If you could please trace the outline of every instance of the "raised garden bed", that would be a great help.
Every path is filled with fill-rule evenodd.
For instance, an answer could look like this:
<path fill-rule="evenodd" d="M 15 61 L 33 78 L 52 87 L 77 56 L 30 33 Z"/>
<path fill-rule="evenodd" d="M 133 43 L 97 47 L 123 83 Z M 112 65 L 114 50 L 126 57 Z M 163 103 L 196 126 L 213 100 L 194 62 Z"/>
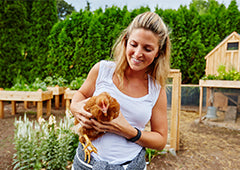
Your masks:
<path fill-rule="evenodd" d="M 65 103 L 64 98 L 64 92 L 66 88 L 64 87 L 60 87 L 57 85 L 54 87 L 47 87 L 48 91 L 52 91 L 53 93 L 53 95 L 55 99 L 55 109 L 59 109 L 60 103 L 60 97 L 62 94 L 62 106 L 63 108 Z"/>
<path fill-rule="evenodd" d="M 240 81 L 236 81 L 222 80 L 200 80 L 199 82 L 199 86 L 206 87 L 224 88 L 240 88 Z"/>
<path fill-rule="evenodd" d="M 16 101 L 24 101 L 24 102 L 28 101 L 37 102 L 37 117 L 38 119 L 41 115 L 42 117 L 43 105 L 43 101 L 47 101 L 47 115 L 50 115 L 51 111 L 51 100 L 53 97 L 53 92 L 51 91 L 44 91 L 40 90 L 32 92 L 33 91 L 10 91 L 0 90 L 0 118 L 4 118 L 4 101 L 11 101 L 12 103 L 12 115 L 15 115 L 16 113 Z"/>
<path fill-rule="evenodd" d="M 73 96 L 77 91 L 78 90 L 72 90 L 68 88 L 67 88 L 64 93 L 64 98 L 66 101 L 66 110 L 69 110 L 70 106 L 70 103 Z"/>

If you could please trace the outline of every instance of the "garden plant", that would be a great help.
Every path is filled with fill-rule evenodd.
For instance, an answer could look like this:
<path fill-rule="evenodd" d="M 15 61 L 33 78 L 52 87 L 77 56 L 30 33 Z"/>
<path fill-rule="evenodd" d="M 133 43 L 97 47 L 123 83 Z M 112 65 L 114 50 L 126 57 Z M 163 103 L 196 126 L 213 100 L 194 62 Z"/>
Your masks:
<path fill-rule="evenodd" d="M 48 121 L 46 121 L 42 118 L 39 118 L 38 122 L 36 121 L 30 121 L 25 114 L 23 120 L 20 116 L 19 120 L 15 120 L 15 128 L 14 141 L 16 152 L 14 155 L 14 169 L 48 169 L 55 170 L 66 169 L 68 165 L 70 165 L 73 160 L 78 143 L 78 137 L 71 129 L 74 124 L 74 119 L 72 115 L 66 110 L 66 115 L 58 124 L 53 115 L 50 116 Z"/>

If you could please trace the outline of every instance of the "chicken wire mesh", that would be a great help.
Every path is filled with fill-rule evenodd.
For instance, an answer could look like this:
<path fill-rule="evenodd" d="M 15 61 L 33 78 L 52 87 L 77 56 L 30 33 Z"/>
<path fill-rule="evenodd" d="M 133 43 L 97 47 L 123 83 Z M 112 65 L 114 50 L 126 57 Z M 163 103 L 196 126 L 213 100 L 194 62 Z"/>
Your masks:
<path fill-rule="evenodd" d="M 200 90 L 199 85 L 181 85 L 181 110 L 192 111 L 198 112 L 199 110 L 199 104 Z M 213 90 L 213 94 L 220 93 L 227 97 L 227 106 L 236 106 L 238 110 L 237 111 L 237 117 L 239 117 L 240 115 L 240 89 L 219 88 L 214 88 Z M 167 87 L 167 96 L 168 116 L 168 145 L 170 142 L 170 137 L 171 127 L 172 109 L 171 111 L 172 103 L 172 86 L 170 83 Z M 209 102 L 210 98 L 207 99 L 207 88 L 203 88 L 203 101 L 202 105 L 203 107 L 203 111 L 206 112 L 207 110 L 206 105 L 207 107 L 207 102 Z M 217 111 L 221 109 L 217 107 Z M 186 113 L 191 114 L 191 111 Z M 215 99 L 216 103 L 217 99 Z"/>

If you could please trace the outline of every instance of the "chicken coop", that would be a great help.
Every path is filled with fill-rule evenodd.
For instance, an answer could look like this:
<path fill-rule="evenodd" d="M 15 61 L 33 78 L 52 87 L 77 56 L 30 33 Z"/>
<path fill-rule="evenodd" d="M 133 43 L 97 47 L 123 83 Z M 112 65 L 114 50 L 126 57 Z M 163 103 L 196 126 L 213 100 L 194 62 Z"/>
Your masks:
<path fill-rule="evenodd" d="M 228 69 L 234 67 L 239 73 L 240 71 L 240 50 L 239 46 L 240 42 L 240 34 L 236 33 L 238 32 L 233 32 L 228 36 L 220 43 L 210 52 L 205 56 L 206 64 L 206 70 L 205 68 L 206 75 L 212 74 L 210 75 L 216 75 L 218 74 L 217 70 L 220 65 L 225 65 L 227 70 Z"/>
<path fill-rule="evenodd" d="M 206 109 L 209 106 L 213 106 L 218 109 L 222 109 L 225 113 L 225 118 L 228 113 L 229 107 L 234 108 L 235 111 L 233 116 L 235 120 L 237 117 L 237 112 L 240 112 L 240 81 L 215 80 L 200 80 L 199 83 L 200 91 L 199 108 L 200 120 L 201 122 L 202 112 L 203 90 L 204 86 L 206 89 Z M 218 75 L 218 69 L 221 65 L 225 66 L 227 72 L 232 69 L 234 69 L 238 72 L 240 72 L 240 36 L 237 32 L 233 32 L 228 36 L 211 51 L 205 56 L 206 63 L 205 74 L 208 75 Z"/>

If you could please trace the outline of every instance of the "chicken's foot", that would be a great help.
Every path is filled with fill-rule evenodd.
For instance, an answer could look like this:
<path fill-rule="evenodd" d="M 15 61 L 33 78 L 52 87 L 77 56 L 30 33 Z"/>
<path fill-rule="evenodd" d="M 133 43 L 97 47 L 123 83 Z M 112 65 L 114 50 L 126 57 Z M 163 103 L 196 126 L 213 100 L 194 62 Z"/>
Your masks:
<path fill-rule="evenodd" d="M 82 143 L 84 152 L 85 154 L 85 160 L 84 160 L 85 162 L 88 158 L 88 164 L 90 162 L 91 154 L 91 152 L 93 152 L 97 154 L 97 149 L 95 148 L 90 140 L 86 134 L 83 135 L 83 136 L 85 139 L 85 144 Z M 88 148 L 89 146 L 91 149 L 91 150 Z"/>

